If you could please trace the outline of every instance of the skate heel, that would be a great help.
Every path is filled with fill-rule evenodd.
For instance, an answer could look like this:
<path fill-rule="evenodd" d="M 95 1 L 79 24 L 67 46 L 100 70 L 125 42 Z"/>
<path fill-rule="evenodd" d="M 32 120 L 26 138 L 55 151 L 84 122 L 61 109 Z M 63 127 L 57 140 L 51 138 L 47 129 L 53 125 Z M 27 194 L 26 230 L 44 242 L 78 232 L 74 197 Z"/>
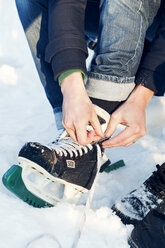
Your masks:
<path fill-rule="evenodd" d="M 31 193 L 26 187 L 22 179 L 22 169 L 21 167 L 17 165 L 13 165 L 3 176 L 2 181 L 5 187 L 11 192 L 25 202 L 34 207 L 39 208 L 47 207 L 51 207 L 54 205 L 52 205 L 38 197 Z"/>

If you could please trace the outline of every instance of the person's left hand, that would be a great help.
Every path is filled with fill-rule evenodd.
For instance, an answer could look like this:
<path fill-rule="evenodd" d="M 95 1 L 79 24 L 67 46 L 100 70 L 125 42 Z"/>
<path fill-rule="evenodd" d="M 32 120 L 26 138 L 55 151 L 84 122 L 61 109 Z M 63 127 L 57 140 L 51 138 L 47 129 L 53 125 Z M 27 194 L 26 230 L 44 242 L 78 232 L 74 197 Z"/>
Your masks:
<path fill-rule="evenodd" d="M 140 138 L 146 134 L 146 130 L 145 111 L 147 105 L 151 98 L 153 94 L 153 92 L 143 86 L 139 85 L 135 89 L 130 96 L 127 101 L 120 106 L 111 116 L 111 118 L 106 131 L 105 133 L 106 137 L 108 137 L 112 136 L 116 129 L 119 124 L 126 126 L 126 128 L 117 135 L 110 139 L 102 143 L 102 147 L 105 148 L 109 148 L 121 146 L 128 146 L 134 143 Z"/>

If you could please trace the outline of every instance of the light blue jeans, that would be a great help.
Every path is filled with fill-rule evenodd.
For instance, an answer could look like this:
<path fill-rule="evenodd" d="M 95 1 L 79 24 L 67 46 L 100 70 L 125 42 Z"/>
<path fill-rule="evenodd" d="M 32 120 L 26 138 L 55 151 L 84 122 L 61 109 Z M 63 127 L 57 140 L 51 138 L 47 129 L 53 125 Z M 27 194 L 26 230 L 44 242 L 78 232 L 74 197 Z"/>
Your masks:
<path fill-rule="evenodd" d="M 151 25 L 160 5 L 160 0 L 88 0 L 87 4 L 85 22 L 85 32 L 87 39 L 87 43 L 94 49 L 95 53 L 88 75 L 86 87 L 89 96 L 95 98 L 112 101 L 124 101 L 135 87 L 134 78 L 139 65 L 143 49 L 144 41 L 148 27 Z M 48 99 L 52 106 L 55 114 L 56 122 L 58 129 L 62 128 L 62 96 L 60 88 L 57 82 L 54 81 L 51 65 L 45 62 L 45 48 L 48 42 L 48 0 L 16 0 L 16 4 L 20 19 L 24 29 L 37 69 Z"/>

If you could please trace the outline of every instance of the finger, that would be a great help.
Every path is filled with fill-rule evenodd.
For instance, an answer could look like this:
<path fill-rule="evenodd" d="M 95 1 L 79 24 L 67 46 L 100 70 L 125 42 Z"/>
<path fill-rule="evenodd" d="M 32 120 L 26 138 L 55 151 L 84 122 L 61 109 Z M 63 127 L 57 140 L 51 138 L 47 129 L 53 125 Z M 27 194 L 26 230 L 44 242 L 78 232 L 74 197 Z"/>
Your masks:
<path fill-rule="evenodd" d="M 138 136 L 134 134 L 134 132 L 132 128 L 128 127 L 127 126 L 124 130 L 114 137 L 109 140 L 106 141 L 102 143 L 103 148 L 110 147 L 125 146 L 125 145 L 138 139 Z"/>
<path fill-rule="evenodd" d="M 127 147 L 135 143 L 138 139 L 136 136 L 135 137 L 131 137 L 130 139 L 125 141 L 125 142 L 120 143 L 113 146 L 111 147 L 117 147 L 122 146 L 123 147 Z"/>
<path fill-rule="evenodd" d="M 105 136 L 108 137 L 112 136 L 115 131 L 117 127 L 120 123 L 120 116 L 114 113 L 113 113 L 110 119 L 107 129 L 106 128 Z"/>
<path fill-rule="evenodd" d="M 94 142 L 94 143 L 99 141 L 100 140 L 100 136 L 96 136 L 96 134 L 93 139 L 90 143 Z"/>
<path fill-rule="evenodd" d="M 76 132 L 74 126 L 72 128 L 65 125 L 65 124 L 64 120 L 62 123 L 67 132 L 72 139 L 77 142 Z"/>
<path fill-rule="evenodd" d="M 86 145 L 87 143 L 87 139 L 88 141 L 87 136 L 87 131 L 86 126 L 88 125 L 79 125 L 81 124 L 75 126 L 76 136 L 78 143 L 82 144 L 80 145 Z"/>
<path fill-rule="evenodd" d="M 95 132 L 92 130 L 88 131 L 87 132 L 87 136 L 90 140 L 91 139 L 95 136 Z"/>
<path fill-rule="evenodd" d="M 75 130 L 69 128 L 65 128 L 69 135 L 74 141 L 78 142 L 76 135 L 76 134 Z"/>
<path fill-rule="evenodd" d="M 87 137 L 88 143 L 91 143 L 93 140 L 95 136 L 95 134 L 94 130 L 91 130 L 87 132 Z"/>
<path fill-rule="evenodd" d="M 125 144 L 129 143 L 129 139 L 127 130 L 126 130 L 127 128 L 120 133 L 114 137 L 109 140 L 108 140 L 104 142 L 103 142 L 102 146 L 103 148 L 107 148 L 110 147 L 108 148 L 114 147 L 125 146 Z"/>
<path fill-rule="evenodd" d="M 136 142 L 131 142 L 126 144 L 123 146 L 127 147 L 132 145 Z"/>
<path fill-rule="evenodd" d="M 89 144 L 93 142 L 98 142 L 96 141 L 100 140 L 100 136 L 96 135 L 94 131 L 92 130 L 88 132 L 87 135 L 87 144 Z"/>
<path fill-rule="evenodd" d="M 91 120 L 90 119 L 90 123 L 94 130 L 97 136 L 103 137 L 104 135 L 102 130 L 101 125 L 97 116 L 96 113 L 94 113 Z"/>
<path fill-rule="evenodd" d="M 141 137 L 139 135 L 135 135 L 133 136 L 132 136 L 126 140 L 124 141 L 126 142 L 123 142 L 122 146 L 128 146 L 133 144 Z"/>
<path fill-rule="evenodd" d="M 88 131 L 87 132 L 87 143 L 91 143 L 93 141 L 95 134 L 96 133 L 92 130 Z"/>

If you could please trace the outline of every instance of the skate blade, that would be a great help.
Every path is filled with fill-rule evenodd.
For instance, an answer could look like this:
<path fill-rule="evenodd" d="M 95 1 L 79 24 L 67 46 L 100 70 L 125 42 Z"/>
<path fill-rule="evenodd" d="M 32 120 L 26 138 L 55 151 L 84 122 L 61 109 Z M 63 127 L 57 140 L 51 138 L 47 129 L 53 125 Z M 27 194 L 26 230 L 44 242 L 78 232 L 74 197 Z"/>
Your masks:
<path fill-rule="evenodd" d="M 88 190 L 80 186 L 75 185 L 67 182 L 61 179 L 55 177 L 51 175 L 45 170 L 37 164 L 27 159 L 20 157 L 19 158 L 19 163 L 22 168 L 22 178 L 25 185 L 30 192 L 52 205 L 56 205 L 59 202 L 68 202 L 77 204 L 82 194 L 83 193 L 88 192 Z"/>

